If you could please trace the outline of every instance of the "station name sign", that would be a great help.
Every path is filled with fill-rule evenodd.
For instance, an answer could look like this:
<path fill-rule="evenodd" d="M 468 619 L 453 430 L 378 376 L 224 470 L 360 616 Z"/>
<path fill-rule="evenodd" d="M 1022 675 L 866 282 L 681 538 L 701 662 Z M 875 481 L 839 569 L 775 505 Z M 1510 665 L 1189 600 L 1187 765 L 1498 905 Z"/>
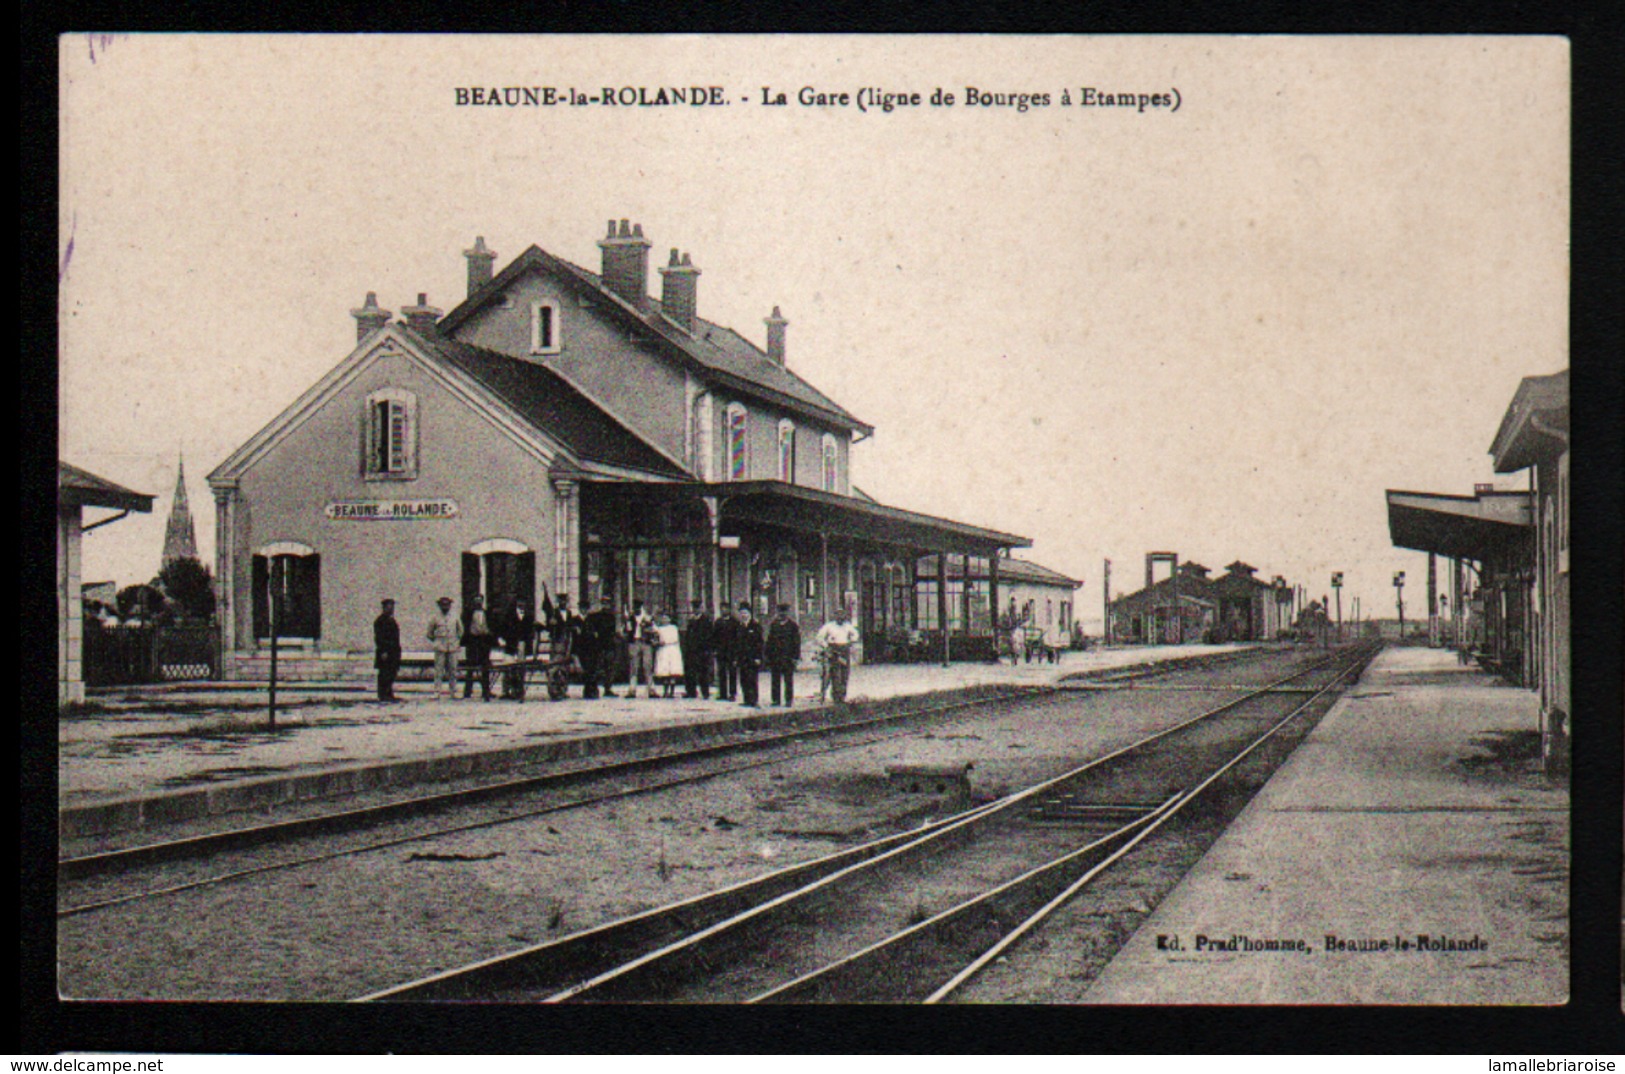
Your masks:
<path fill-rule="evenodd" d="M 448 499 L 430 500 L 372 501 L 346 501 L 329 503 L 324 511 L 329 519 L 341 521 L 406 521 L 451 519 L 458 517 L 460 511 L 456 501 Z"/>

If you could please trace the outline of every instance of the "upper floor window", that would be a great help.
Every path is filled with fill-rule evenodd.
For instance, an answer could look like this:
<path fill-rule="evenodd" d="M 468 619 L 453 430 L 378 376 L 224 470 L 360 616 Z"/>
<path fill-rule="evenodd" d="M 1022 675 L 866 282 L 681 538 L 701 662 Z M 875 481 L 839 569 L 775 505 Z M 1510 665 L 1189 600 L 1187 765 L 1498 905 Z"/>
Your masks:
<path fill-rule="evenodd" d="M 690 426 L 688 436 L 689 462 L 691 471 L 703 481 L 712 481 L 715 465 L 712 451 L 713 439 L 713 411 L 712 396 L 707 392 L 701 391 L 692 398 L 690 406 Z"/>
<path fill-rule="evenodd" d="M 531 340 L 531 353 L 536 354 L 551 354 L 558 353 L 560 349 L 560 311 L 557 303 L 550 301 L 532 303 Z"/>
<path fill-rule="evenodd" d="M 821 446 L 822 486 L 825 491 L 840 492 L 839 471 L 839 455 L 836 441 L 833 435 L 826 433 L 822 436 Z"/>
<path fill-rule="evenodd" d="M 731 403 L 726 410 L 726 471 L 729 480 L 740 481 L 748 479 L 749 471 L 748 442 L 748 414 L 745 407 L 738 403 Z"/>
<path fill-rule="evenodd" d="M 778 479 L 787 483 L 794 483 L 796 467 L 795 452 L 796 428 L 790 419 L 782 419 L 778 426 Z"/>
<path fill-rule="evenodd" d="M 412 392 L 392 387 L 381 389 L 368 396 L 363 426 L 364 475 L 370 478 L 411 479 L 417 477 L 417 401 Z"/>

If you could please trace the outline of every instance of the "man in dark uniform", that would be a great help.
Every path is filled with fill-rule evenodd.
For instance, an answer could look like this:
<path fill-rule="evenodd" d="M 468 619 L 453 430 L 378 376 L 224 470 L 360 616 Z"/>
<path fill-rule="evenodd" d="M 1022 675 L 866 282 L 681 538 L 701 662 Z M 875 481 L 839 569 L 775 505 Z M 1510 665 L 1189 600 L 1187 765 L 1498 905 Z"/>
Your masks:
<path fill-rule="evenodd" d="M 463 698 L 467 699 L 471 697 L 476 675 L 480 681 L 482 700 L 488 702 L 492 699 L 491 684 L 490 655 L 494 644 L 494 638 L 482 596 L 474 594 L 464 615 L 464 647 L 467 654 L 468 677 L 465 681 Z"/>
<path fill-rule="evenodd" d="M 597 698 L 601 688 L 604 696 L 615 697 L 611 678 L 614 668 L 613 657 L 618 638 L 616 617 L 607 604 L 591 604 L 582 626 L 581 646 L 588 651 L 582 656 L 585 681 L 583 698 Z"/>
<path fill-rule="evenodd" d="M 496 631 L 505 652 L 511 657 L 521 660 L 527 659 L 533 655 L 536 624 L 524 600 L 518 600 L 502 616 Z M 523 671 L 510 669 L 503 673 L 502 691 L 504 698 L 523 698 Z"/>
<path fill-rule="evenodd" d="M 716 619 L 713 628 L 712 641 L 717 670 L 718 688 L 718 700 L 734 701 L 737 697 L 738 675 L 735 654 L 738 638 L 739 623 L 730 610 L 725 607 L 722 614 Z"/>
<path fill-rule="evenodd" d="M 393 688 L 402 658 L 399 624 L 394 617 L 394 599 L 382 599 L 381 612 L 374 622 L 375 664 L 377 671 L 377 698 L 381 701 L 396 701 Z"/>
<path fill-rule="evenodd" d="M 747 707 L 758 708 L 759 684 L 759 675 L 765 647 L 765 639 L 761 623 L 753 618 L 749 604 L 741 601 L 737 618 L 734 649 L 734 660 L 742 704 Z"/>
<path fill-rule="evenodd" d="M 699 600 L 691 601 L 690 614 L 682 635 L 682 652 L 685 674 L 685 697 L 690 698 L 708 699 L 712 680 L 711 666 L 713 639 L 713 624 L 712 617 Z"/>
<path fill-rule="evenodd" d="M 802 640 L 798 625 L 790 616 L 790 605 L 780 603 L 776 615 L 768 630 L 765 649 L 766 661 L 770 675 L 771 703 L 775 706 L 792 706 L 794 694 L 794 673 L 800 658 Z"/>

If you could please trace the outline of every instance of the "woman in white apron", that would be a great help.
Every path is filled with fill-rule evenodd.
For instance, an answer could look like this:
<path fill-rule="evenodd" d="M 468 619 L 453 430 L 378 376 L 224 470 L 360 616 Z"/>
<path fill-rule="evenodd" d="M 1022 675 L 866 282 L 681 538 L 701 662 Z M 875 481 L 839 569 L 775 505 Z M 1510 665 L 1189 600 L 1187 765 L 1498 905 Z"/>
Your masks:
<path fill-rule="evenodd" d="M 684 680 L 684 667 L 681 649 L 681 640 L 679 628 L 673 624 L 669 616 L 662 612 L 657 618 L 655 632 L 658 642 L 654 663 L 654 681 L 663 688 L 663 697 L 673 698 L 677 687 Z"/>

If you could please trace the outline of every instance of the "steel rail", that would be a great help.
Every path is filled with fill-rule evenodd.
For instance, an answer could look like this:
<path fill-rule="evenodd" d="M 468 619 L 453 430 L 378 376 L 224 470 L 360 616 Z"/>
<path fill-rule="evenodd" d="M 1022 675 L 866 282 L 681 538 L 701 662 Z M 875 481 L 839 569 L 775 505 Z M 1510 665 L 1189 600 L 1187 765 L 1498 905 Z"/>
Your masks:
<path fill-rule="evenodd" d="M 963 987 L 1003 953 L 1067 902 L 1101 873 L 1125 856 L 1220 778 L 1302 714 L 1318 699 L 1337 687 L 1351 673 L 1363 670 L 1375 654 L 1375 650 L 1369 650 L 1358 657 L 1330 682 L 1305 700 L 1222 766 L 1176 800 L 1129 841 L 1080 877 L 926 998 L 925 1004 L 936 1004 Z"/>
<path fill-rule="evenodd" d="M 59 880 L 75 880 L 160 862 L 180 860 L 300 838 L 343 832 L 431 812 L 477 804 L 482 801 L 734 754 L 763 750 L 808 738 L 847 733 L 895 723 L 921 720 L 959 709 L 1053 695 L 1059 688 L 1053 684 L 1044 686 L 1012 686 L 991 696 L 959 700 L 852 720 L 530 776 L 385 803 L 61 859 L 58 864 Z M 843 749 L 858 749 L 913 732 L 900 733 L 719 769 L 633 789 L 349 849 L 229 872 L 198 880 L 59 909 L 58 918 L 79 915 L 262 874 L 502 824 L 711 779 L 756 768 Z M 1138 678 L 1232 662 L 1258 653 L 1250 650 L 1167 662 L 1132 675 Z"/>
<path fill-rule="evenodd" d="M 268 863 L 172 885 L 60 908 L 58 918 L 77 916 L 149 899 L 172 895 L 277 871 L 286 870 L 438 838 L 491 828 L 534 818 L 658 792 L 755 769 L 834 752 L 858 749 L 914 734 L 912 729 L 801 751 L 787 757 L 773 757 L 519 812 L 284 861 Z M 552 774 L 556 776 L 586 778 L 619 774 L 626 766 L 659 767 L 652 762 L 681 763 L 699 758 L 719 748 L 736 749 L 758 748 L 799 738 L 836 733 L 903 719 L 917 719 L 972 705 L 1047 696 L 1047 691 L 1033 691 L 949 704 L 819 729 L 807 729 L 775 737 L 774 743 L 755 742 L 726 744 L 695 751 Z M 441 802 L 445 795 L 434 795 L 417 801 Z M 256 840 L 229 847 L 237 850 L 264 840 Z"/>
<path fill-rule="evenodd" d="M 841 973 L 863 965 L 889 949 L 939 927 L 1003 896 L 1027 887 L 1145 826 L 1177 803 L 1183 795 L 1182 791 L 1116 829 L 1062 855 L 919 922 L 822 967 L 746 1000 L 748 1004 L 779 1002 L 796 993 L 806 991 Z"/>
<path fill-rule="evenodd" d="M 897 836 L 889 836 L 840 853 L 863 858 L 822 875 L 794 891 L 774 894 L 738 913 L 685 934 L 574 985 L 549 994 L 543 1002 L 558 1002 L 575 998 L 669 958 L 693 949 L 699 944 L 856 873 L 922 850 L 945 838 L 1078 777 L 1103 764 L 1263 696 L 1286 683 L 1321 670 L 1347 656 L 1341 651 L 1266 684 L 1248 696 L 1238 697 L 1041 782 L 983 806 L 908 833 L 909 840 L 894 846 Z M 476 988 L 481 977 L 512 979 L 527 976 L 526 966 L 552 958 L 574 965 L 590 962 L 591 956 L 581 948 L 594 943 L 601 929 L 651 920 L 665 913 L 681 914 L 690 907 L 689 901 L 657 908 L 586 931 L 446 971 L 359 998 L 358 1002 L 385 1000 L 436 998 L 450 988 L 466 994 Z M 777 891 L 784 869 L 762 878 L 763 891 Z M 742 895 L 757 881 L 745 881 L 715 894 Z M 830 863 L 841 854 L 816 861 Z"/>

